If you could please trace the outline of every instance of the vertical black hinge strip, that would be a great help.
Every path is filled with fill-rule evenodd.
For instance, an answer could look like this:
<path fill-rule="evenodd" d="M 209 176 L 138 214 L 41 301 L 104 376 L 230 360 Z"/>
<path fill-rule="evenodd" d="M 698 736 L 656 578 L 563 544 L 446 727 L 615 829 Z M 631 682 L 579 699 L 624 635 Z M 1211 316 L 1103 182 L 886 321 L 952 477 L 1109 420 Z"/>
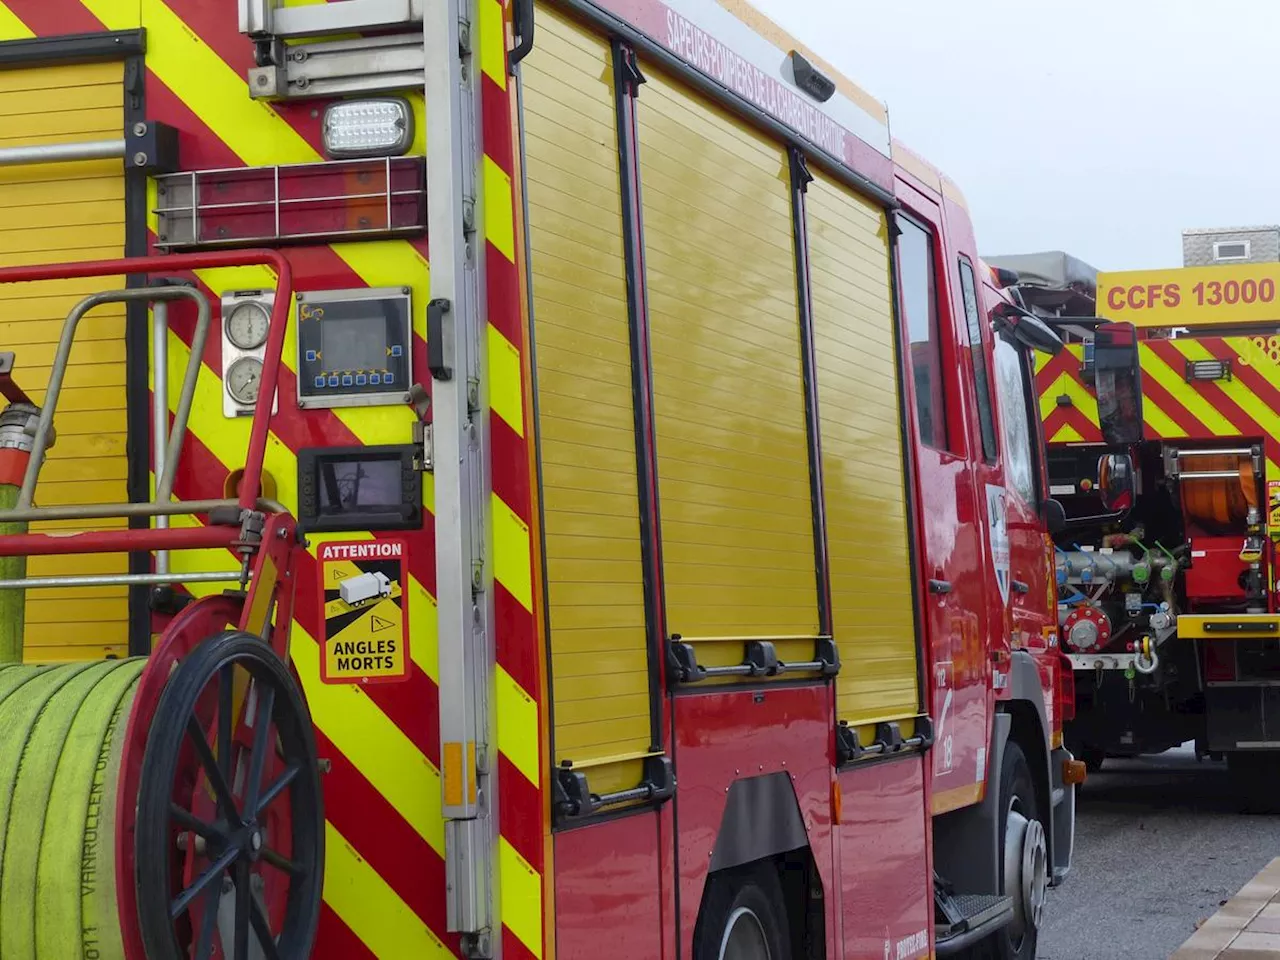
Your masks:
<path fill-rule="evenodd" d="M 793 146 L 789 150 L 790 166 L 793 189 L 797 189 L 802 193 L 807 193 L 808 187 L 814 180 L 814 176 L 809 169 L 807 160 L 803 152 Z"/>
<path fill-rule="evenodd" d="M 815 343 L 807 229 L 806 192 L 813 177 L 801 152 L 793 146 L 789 150 L 799 340 L 805 403 L 806 430 L 809 465 L 815 580 L 819 627 L 818 634 L 832 635 L 831 597 L 825 509 Z"/>
<path fill-rule="evenodd" d="M 648 81 L 640 68 L 634 48 L 629 45 L 618 42 L 615 46 L 615 60 L 618 70 L 618 87 L 634 99 L 639 96 L 639 87 Z"/>
<path fill-rule="evenodd" d="M 126 362 L 126 433 L 127 495 L 130 502 L 145 502 L 151 499 L 150 475 L 152 466 L 149 458 L 151 425 L 149 340 L 150 336 L 149 307 L 144 301 L 126 304 L 125 344 Z M 129 258 L 147 254 L 147 173 L 130 163 L 128 156 L 123 161 L 125 220 L 124 255 Z M 123 65 L 124 108 L 121 123 L 126 139 L 136 124 L 146 124 L 145 67 L 143 55 L 139 52 L 126 58 Z M 129 586 L 128 591 L 128 648 L 131 655 L 148 655 L 151 645 L 151 621 L 150 590 L 143 586 Z M 129 555 L 129 572 L 151 573 L 151 554 L 135 552 Z M 143 274 L 131 274 L 126 277 L 126 288 L 146 286 L 148 278 Z M 129 518 L 130 529 L 147 528 L 150 522 L 147 518 Z"/>
<path fill-rule="evenodd" d="M 637 115 L 637 88 L 645 81 L 632 46 L 615 39 L 612 44 L 616 124 L 630 345 L 634 434 L 646 626 L 646 655 L 649 694 L 650 750 L 657 753 L 664 749 L 663 720 L 665 625 L 665 603 L 662 589 L 660 524 L 647 297 Z"/>

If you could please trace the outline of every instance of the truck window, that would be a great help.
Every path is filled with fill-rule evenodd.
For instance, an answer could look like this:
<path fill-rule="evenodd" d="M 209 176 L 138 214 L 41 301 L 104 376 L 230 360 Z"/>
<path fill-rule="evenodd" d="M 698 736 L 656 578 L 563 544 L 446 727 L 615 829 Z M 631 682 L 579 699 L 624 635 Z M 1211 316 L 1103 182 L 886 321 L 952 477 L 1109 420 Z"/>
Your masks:
<path fill-rule="evenodd" d="M 948 443 L 942 372 L 943 368 L 938 318 L 932 242 L 929 232 L 917 223 L 904 217 L 898 217 L 901 233 L 898 241 L 900 294 L 902 307 L 909 336 L 910 360 L 915 388 L 915 402 L 921 442 L 937 449 L 947 449 Z"/>
<path fill-rule="evenodd" d="M 1002 337 L 995 337 L 995 375 L 1001 416 L 1005 464 L 1006 482 L 1028 505 L 1036 502 L 1034 471 L 1035 462 L 1032 447 L 1032 434 L 1028 417 L 1026 365 L 1022 351 Z"/>
<path fill-rule="evenodd" d="M 959 260 L 960 279 L 969 338 L 975 385 L 983 457 L 987 463 L 992 464 L 996 462 L 997 452 L 987 359 L 983 342 L 980 314 L 973 266 L 967 257 L 961 256 Z"/>

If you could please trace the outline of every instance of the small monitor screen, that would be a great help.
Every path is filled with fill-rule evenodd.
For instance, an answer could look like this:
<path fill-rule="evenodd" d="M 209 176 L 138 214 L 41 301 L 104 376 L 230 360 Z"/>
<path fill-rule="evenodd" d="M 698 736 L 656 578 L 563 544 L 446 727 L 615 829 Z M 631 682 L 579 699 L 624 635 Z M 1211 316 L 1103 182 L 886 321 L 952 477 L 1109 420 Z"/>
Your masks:
<path fill-rule="evenodd" d="M 401 459 L 336 460 L 320 461 L 317 466 L 320 515 L 333 515 L 370 512 L 382 512 L 399 509 L 403 501 Z"/>
<path fill-rule="evenodd" d="M 387 365 L 387 346 L 386 326 L 381 317 L 327 318 L 321 321 L 321 349 L 326 368 L 357 371 L 383 370 Z"/>

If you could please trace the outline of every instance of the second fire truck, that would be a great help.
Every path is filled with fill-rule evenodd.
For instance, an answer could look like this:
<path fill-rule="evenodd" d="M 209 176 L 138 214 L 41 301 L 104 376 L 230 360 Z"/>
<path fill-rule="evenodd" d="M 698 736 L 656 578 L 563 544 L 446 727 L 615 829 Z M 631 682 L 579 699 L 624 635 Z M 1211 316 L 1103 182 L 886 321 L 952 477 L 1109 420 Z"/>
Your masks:
<path fill-rule="evenodd" d="M 1224 758 L 1256 796 L 1265 799 L 1280 742 L 1280 626 L 1275 599 L 1275 543 L 1280 534 L 1280 459 L 1275 437 L 1280 398 L 1277 359 L 1276 263 L 1240 264 L 1101 274 L 1063 253 L 995 259 L 1018 274 L 1017 295 L 1070 340 L 1067 351 L 1038 365 L 1039 404 L 1049 442 L 1050 487 L 1067 508 L 1069 526 L 1055 537 L 1062 646 L 1075 665 L 1076 713 L 1067 734 L 1077 753 L 1095 770 L 1108 757 L 1152 753 L 1194 740 L 1198 754 Z M 1107 370 L 1117 356 L 1139 359 L 1139 379 Z M 1141 420 L 1119 424 L 1108 419 L 1122 402 L 1141 410 Z M 1136 337 L 1113 321 L 1136 326 Z"/>

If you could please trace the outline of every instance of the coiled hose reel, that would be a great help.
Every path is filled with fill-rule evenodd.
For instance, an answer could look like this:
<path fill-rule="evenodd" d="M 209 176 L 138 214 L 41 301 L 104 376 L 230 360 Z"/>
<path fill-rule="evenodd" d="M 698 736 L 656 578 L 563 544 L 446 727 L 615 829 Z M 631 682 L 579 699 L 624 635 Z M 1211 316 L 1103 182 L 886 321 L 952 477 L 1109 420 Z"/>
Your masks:
<path fill-rule="evenodd" d="M 324 820 L 313 730 L 304 700 L 286 664 L 261 638 L 237 631 L 221 632 L 201 642 L 184 641 L 181 631 L 151 657 L 58 665 L 0 665 L 0 957 L 33 960 L 303 960 L 309 956 L 318 923 L 322 882 Z M 225 615 L 203 618 L 225 598 L 210 598 L 187 609 L 178 619 L 228 623 Z"/>

